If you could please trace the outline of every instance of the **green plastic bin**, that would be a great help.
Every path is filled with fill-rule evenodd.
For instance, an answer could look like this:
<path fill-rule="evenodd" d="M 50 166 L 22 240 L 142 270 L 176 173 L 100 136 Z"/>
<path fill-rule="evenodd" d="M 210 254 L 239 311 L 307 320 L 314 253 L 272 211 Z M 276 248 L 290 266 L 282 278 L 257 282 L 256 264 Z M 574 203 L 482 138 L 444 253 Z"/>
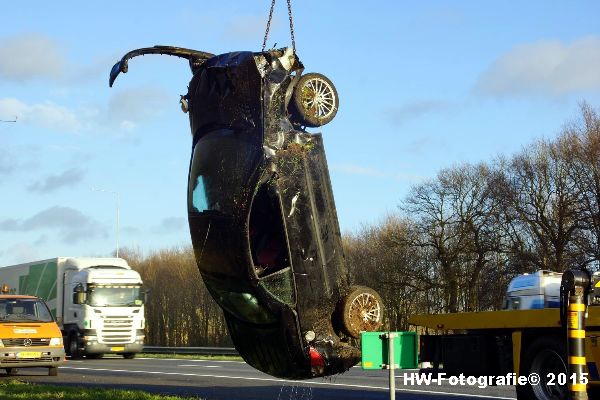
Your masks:
<path fill-rule="evenodd" d="M 383 369 L 388 363 L 388 340 L 385 336 L 388 332 L 361 332 L 362 367 L 364 370 Z M 417 356 L 417 336 L 416 332 L 389 332 L 397 335 L 394 339 L 394 356 L 396 368 L 401 369 L 412 369 L 416 368 L 418 363 Z"/>

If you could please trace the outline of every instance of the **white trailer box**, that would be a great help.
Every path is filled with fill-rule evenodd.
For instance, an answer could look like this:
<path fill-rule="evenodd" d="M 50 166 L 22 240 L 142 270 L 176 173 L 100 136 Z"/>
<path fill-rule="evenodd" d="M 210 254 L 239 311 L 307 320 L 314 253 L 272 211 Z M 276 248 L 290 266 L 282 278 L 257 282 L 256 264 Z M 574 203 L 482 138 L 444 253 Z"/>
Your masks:
<path fill-rule="evenodd" d="M 130 359 L 143 348 L 145 322 L 144 313 L 144 294 L 141 277 L 137 272 L 131 269 L 125 260 L 118 258 L 100 258 L 58 257 L 50 259 L 9 266 L 0 268 L 0 285 L 4 283 L 9 285 L 11 294 L 35 295 L 45 300 L 56 318 L 63 334 L 66 352 L 73 357 L 84 355 L 91 357 L 97 357 L 105 353 L 116 353 Z"/>

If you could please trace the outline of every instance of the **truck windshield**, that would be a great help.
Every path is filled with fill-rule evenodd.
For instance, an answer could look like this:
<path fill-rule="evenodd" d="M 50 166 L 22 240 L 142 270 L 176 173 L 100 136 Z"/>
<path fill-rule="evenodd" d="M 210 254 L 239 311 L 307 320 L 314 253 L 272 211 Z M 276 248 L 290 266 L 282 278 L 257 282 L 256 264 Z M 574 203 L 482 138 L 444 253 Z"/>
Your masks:
<path fill-rule="evenodd" d="M 53 318 L 45 303 L 42 301 L 34 299 L 0 299 L 0 322 L 27 322 L 31 321 L 40 322 L 52 322 Z"/>
<path fill-rule="evenodd" d="M 125 286 L 103 285 L 90 286 L 88 297 L 87 304 L 93 306 L 114 307 L 137 306 L 143 306 L 143 293 L 140 286 Z"/>

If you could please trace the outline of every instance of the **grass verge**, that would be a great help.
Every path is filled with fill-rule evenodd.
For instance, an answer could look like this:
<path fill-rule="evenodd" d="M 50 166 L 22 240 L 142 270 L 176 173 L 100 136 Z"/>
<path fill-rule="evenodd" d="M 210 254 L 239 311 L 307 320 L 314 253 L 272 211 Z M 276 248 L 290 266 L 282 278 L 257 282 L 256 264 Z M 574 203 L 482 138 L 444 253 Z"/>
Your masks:
<path fill-rule="evenodd" d="M 53 400 L 57 399 L 66 400 L 182 400 L 182 397 L 152 394 L 136 390 L 125 390 L 79 387 L 68 387 L 27 383 L 12 379 L 6 380 L 0 378 L 0 399 L 5 400 L 28 400 L 32 399 L 41 400 Z"/>
<path fill-rule="evenodd" d="M 240 356 L 226 355 L 203 355 L 181 354 L 164 354 L 144 353 L 140 353 L 135 356 L 141 358 L 149 358 L 172 359 L 197 359 L 202 360 L 225 361 L 244 361 Z"/>

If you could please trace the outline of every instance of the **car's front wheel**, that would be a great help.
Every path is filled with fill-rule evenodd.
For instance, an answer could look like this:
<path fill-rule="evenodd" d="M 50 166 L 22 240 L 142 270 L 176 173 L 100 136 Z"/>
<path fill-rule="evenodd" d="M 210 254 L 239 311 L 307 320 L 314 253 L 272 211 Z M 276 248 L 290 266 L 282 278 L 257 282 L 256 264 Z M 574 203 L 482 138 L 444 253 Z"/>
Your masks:
<path fill-rule="evenodd" d="M 383 302 L 379 294 L 374 290 L 370 288 L 362 286 L 352 286 L 349 293 L 343 298 L 341 306 L 341 322 L 344 332 L 350 336 L 359 339 L 361 331 L 375 331 L 382 325 L 383 319 Z"/>
<path fill-rule="evenodd" d="M 339 100 L 337 90 L 331 81 L 324 75 L 317 73 L 308 73 L 301 76 L 295 87 L 290 101 L 289 108 L 293 121 L 301 125 L 309 127 L 318 127 L 329 123 L 335 116 L 337 112 L 339 104 Z"/>

